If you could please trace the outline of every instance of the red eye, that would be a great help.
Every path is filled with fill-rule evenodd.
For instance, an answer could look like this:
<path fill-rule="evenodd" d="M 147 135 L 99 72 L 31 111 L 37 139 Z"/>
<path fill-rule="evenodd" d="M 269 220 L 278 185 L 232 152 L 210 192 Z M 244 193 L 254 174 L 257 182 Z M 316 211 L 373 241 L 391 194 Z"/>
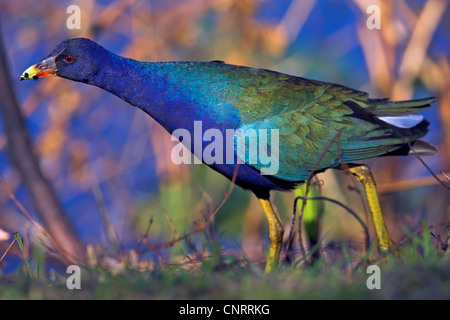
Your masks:
<path fill-rule="evenodd" d="M 74 59 L 73 56 L 69 56 L 71 55 L 67 56 L 66 55 L 65 60 L 68 64 L 69 63 L 73 62 Z"/>

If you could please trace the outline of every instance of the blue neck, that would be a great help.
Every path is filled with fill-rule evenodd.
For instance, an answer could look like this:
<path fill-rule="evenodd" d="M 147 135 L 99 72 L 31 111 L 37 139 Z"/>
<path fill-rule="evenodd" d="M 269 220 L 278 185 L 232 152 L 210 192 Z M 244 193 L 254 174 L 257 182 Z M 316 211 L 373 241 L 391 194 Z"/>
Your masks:
<path fill-rule="evenodd" d="M 221 130 L 229 128 L 237 128 L 240 123 L 239 114 L 236 108 L 219 100 L 208 86 L 208 82 L 213 75 L 200 68 L 206 63 L 160 62 L 140 62 L 111 54 L 110 61 L 97 75 L 92 84 L 110 92 L 133 105 L 142 109 L 163 126 L 170 133 L 179 128 L 185 128 L 193 133 L 193 121 L 203 121 L 203 129 L 214 128 Z"/>

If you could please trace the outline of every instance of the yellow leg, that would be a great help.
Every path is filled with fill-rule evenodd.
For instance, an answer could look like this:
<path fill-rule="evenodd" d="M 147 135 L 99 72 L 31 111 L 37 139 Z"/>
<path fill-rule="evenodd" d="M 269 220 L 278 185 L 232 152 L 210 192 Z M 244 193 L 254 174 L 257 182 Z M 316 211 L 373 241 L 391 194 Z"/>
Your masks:
<path fill-rule="evenodd" d="M 386 227 L 382 214 L 376 189 L 375 181 L 370 170 L 368 166 L 364 165 L 354 167 L 347 169 L 363 184 L 365 191 L 367 200 L 371 212 L 378 241 L 378 245 L 381 252 L 385 252 L 390 250 L 393 246 Z"/>
<path fill-rule="evenodd" d="M 260 199 L 259 200 L 262 206 L 264 212 L 268 221 L 269 227 L 270 248 L 268 253 L 267 258 L 265 269 L 266 273 L 270 272 L 275 269 L 278 263 L 279 258 L 282 245 L 283 235 L 284 232 L 283 227 L 277 215 L 273 209 L 271 202 L 267 199 Z"/>

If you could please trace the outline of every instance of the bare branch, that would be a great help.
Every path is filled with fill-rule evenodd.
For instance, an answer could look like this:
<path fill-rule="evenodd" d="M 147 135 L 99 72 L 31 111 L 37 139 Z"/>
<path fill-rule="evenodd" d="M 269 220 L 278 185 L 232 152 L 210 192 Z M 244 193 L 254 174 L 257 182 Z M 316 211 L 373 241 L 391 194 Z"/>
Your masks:
<path fill-rule="evenodd" d="M 365 247 L 366 251 L 369 248 L 370 244 L 370 238 L 367 226 L 365 224 L 359 216 L 349 207 L 338 201 L 331 198 L 326 197 L 322 196 L 314 197 L 309 197 L 297 196 L 294 201 L 294 212 L 297 205 L 297 201 L 301 199 L 301 200 L 305 201 L 306 200 L 322 200 L 331 202 L 340 206 L 349 212 L 360 224 L 363 229 L 365 236 Z"/>
<path fill-rule="evenodd" d="M 153 251 L 162 248 L 168 248 L 181 241 L 186 239 L 195 234 L 205 229 L 213 220 L 215 216 L 223 206 L 228 200 L 234 188 L 237 175 L 239 167 L 239 164 L 237 164 L 235 169 L 233 175 L 230 186 L 228 190 L 224 195 L 223 199 L 210 215 L 203 220 L 196 222 L 197 227 L 191 231 L 182 236 L 177 237 L 173 240 L 155 245 L 147 244 L 149 243 L 144 242 L 149 250 Z"/>
<path fill-rule="evenodd" d="M 449 189 L 450 189 L 450 184 L 448 184 L 446 183 L 437 176 L 426 163 L 415 151 L 411 143 L 408 143 L 413 155 L 416 156 L 419 160 L 430 173 L 444 188 Z M 442 172 L 448 181 L 449 179 L 449 177 L 444 174 L 446 173 Z"/>
<path fill-rule="evenodd" d="M 20 174 L 37 212 L 45 227 L 59 246 L 63 249 L 63 255 L 70 262 L 80 262 L 84 255 L 84 247 L 66 217 L 64 213 L 55 191 L 40 169 L 37 158 L 33 150 L 31 140 L 25 122 L 14 93 L 14 89 L 10 81 L 10 75 L 2 37 L 1 36 L 1 25 L 0 28 L 0 109 L 7 139 L 7 149 L 9 158 L 11 162 Z"/>

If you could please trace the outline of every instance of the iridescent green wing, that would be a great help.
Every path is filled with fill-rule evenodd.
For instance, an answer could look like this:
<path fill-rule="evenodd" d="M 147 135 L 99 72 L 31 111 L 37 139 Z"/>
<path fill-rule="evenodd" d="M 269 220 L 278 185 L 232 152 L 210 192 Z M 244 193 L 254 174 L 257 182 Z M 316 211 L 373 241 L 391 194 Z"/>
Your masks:
<path fill-rule="evenodd" d="M 369 121 L 350 116 L 355 112 L 348 104 L 352 103 L 365 112 L 372 114 L 369 109 L 375 105 L 386 104 L 386 100 L 370 100 L 366 93 L 338 85 L 296 77 L 270 71 L 252 69 L 250 77 L 248 73 L 241 72 L 240 82 L 242 90 L 239 95 L 228 97 L 228 102 L 236 107 L 239 111 L 242 124 L 241 129 L 245 131 L 252 129 L 260 133 L 259 129 L 267 130 L 269 155 L 273 150 L 272 160 L 278 159 L 279 167 L 275 177 L 293 181 L 304 180 L 312 169 L 318 170 L 338 166 L 342 161 L 351 162 L 384 154 L 396 149 L 403 140 L 387 142 L 381 139 L 392 133 L 391 129 Z M 260 150 L 259 148 L 246 148 L 245 155 L 247 163 L 251 156 L 257 156 L 259 161 Z M 269 167 L 262 161 L 249 164 L 259 170 Z M 271 141 L 270 136 L 278 131 L 278 143 Z"/>

